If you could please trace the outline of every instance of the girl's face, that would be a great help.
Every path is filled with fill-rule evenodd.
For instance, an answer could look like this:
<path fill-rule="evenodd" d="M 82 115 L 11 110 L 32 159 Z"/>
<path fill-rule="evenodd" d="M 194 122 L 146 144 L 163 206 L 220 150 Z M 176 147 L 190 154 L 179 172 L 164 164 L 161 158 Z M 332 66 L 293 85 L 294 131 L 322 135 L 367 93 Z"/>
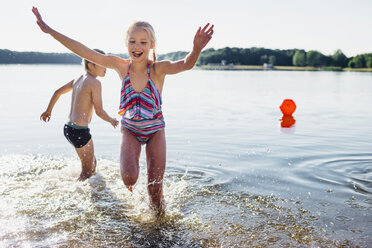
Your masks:
<path fill-rule="evenodd" d="M 147 59 L 150 51 L 154 46 L 150 36 L 147 31 L 142 28 L 135 28 L 129 33 L 128 40 L 128 53 L 132 60 L 140 60 Z"/>

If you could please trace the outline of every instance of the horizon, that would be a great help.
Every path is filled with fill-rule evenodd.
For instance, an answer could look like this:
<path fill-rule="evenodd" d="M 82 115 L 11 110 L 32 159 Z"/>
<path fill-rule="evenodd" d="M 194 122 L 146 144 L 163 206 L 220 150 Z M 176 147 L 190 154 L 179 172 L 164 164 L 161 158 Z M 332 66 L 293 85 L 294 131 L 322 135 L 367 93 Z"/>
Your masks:
<path fill-rule="evenodd" d="M 176 2 L 165 0 L 160 3 L 144 0 L 141 5 L 133 2 L 113 0 L 104 5 L 100 2 L 93 0 L 88 3 L 67 0 L 62 3 L 57 3 L 44 0 L 36 0 L 31 3 L 26 0 L 15 1 L 4 4 L 6 10 L 0 17 L 1 23 L 12 23 L 2 27 L 3 36 L 0 43 L 0 48 L 20 52 L 70 53 L 70 51 L 40 30 L 31 11 L 33 5 L 37 7 L 48 25 L 60 32 L 92 48 L 98 48 L 114 54 L 124 54 L 128 52 L 124 42 L 126 29 L 135 20 L 148 20 L 154 27 L 158 39 L 156 53 L 163 54 L 179 51 L 190 51 L 192 47 L 192 41 L 197 28 L 209 22 L 215 25 L 215 33 L 212 40 L 205 49 L 209 48 L 220 49 L 226 47 L 248 48 L 259 47 L 275 50 L 300 49 L 307 51 L 315 50 L 327 55 L 332 55 L 338 48 L 348 57 L 371 52 L 372 34 L 360 27 L 372 25 L 372 16 L 368 13 L 372 6 L 372 1 L 364 0 L 357 0 L 352 3 L 345 0 L 331 0 L 326 2 L 319 0 L 309 2 L 290 0 L 285 0 L 278 2 L 274 0 L 268 0 L 264 2 L 233 0 L 227 4 L 221 1 L 210 3 L 211 1 L 198 2 L 194 0 L 181 0 Z M 194 17 L 190 19 L 190 12 Z"/>
<path fill-rule="evenodd" d="M 13 50 L 5 48 L 0 48 L 0 50 L 9 50 L 13 52 L 28 53 L 47 53 L 54 54 L 52 53 L 61 54 L 74 54 L 74 53 L 68 50 L 59 52 L 53 52 L 33 51 L 21 51 Z M 238 47 L 228 47 L 230 48 L 249 49 L 255 48 L 259 48 L 271 50 L 277 50 L 265 47 L 250 47 L 246 48 Z M 109 51 L 105 51 L 106 54 L 119 55 L 124 55 L 129 56 L 127 52 L 119 53 L 114 53 Z M 173 51 L 162 53 L 156 53 L 159 55 L 165 55 L 171 53 L 182 52 L 186 52 L 188 51 L 184 51 L 178 50 L 180 51 Z M 308 52 L 311 50 L 306 50 L 297 48 L 293 48 L 291 49 L 277 49 L 280 50 L 305 50 L 303 51 Z M 216 49 L 212 47 L 206 48 L 208 49 L 212 48 L 216 50 L 227 48 L 225 47 Z M 334 52 L 331 54 L 322 54 L 326 56 L 331 56 L 335 53 Z M 346 57 L 351 58 L 362 54 L 357 54 L 353 56 L 348 56 Z M 363 53 L 363 54 L 367 54 L 372 53 L 372 51 L 370 52 Z M 203 49 L 203 51 L 206 50 L 206 49 Z M 77 55 L 76 55 L 76 56 L 80 57 Z"/>

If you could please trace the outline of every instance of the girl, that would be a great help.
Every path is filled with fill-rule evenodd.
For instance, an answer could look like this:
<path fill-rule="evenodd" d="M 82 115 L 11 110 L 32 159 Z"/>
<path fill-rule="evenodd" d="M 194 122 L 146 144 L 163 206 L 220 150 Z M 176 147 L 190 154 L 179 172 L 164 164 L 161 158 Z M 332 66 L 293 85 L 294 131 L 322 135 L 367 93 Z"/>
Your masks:
<path fill-rule="evenodd" d="M 202 50 L 212 38 L 214 25 L 209 27 L 209 23 L 203 28 L 199 27 L 194 38 L 192 51 L 182 60 L 174 62 L 166 61 L 156 61 L 155 48 L 156 42 L 154 30 L 148 22 L 135 22 L 128 28 L 126 40 L 130 59 L 126 60 L 116 56 L 101 54 L 70 38 L 50 28 L 43 20 L 37 8 L 33 7 L 33 12 L 37 19 L 37 23 L 43 32 L 49 34 L 67 48 L 79 56 L 104 67 L 116 70 L 122 83 L 119 113 L 122 117 L 122 135 L 120 155 L 120 166 L 121 176 L 126 187 L 131 191 L 139 176 L 139 160 L 142 144 L 146 144 L 146 154 L 148 181 L 148 191 L 150 199 L 150 206 L 160 213 L 164 211 L 163 192 L 163 179 L 166 161 L 166 144 L 164 128 L 165 124 L 161 109 L 161 97 L 165 76 L 169 74 L 175 74 L 193 68 Z M 147 59 L 152 49 L 153 60 Z"/>

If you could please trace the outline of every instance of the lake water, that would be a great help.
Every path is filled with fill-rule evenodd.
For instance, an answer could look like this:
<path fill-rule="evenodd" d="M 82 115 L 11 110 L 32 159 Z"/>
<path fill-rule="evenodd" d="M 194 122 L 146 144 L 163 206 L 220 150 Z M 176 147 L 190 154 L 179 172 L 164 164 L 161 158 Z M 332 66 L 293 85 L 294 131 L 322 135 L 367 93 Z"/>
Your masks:
<path fill-rule="evenodd" d="M 45 109 L 54 90 L 83 72 L 80 65 L 1 65 L 0 177 L 0 247 L 358 247 L 371 247 L 372 240 L 372 73 L 342 72 L 233 71 L 207 71 L 195 70 L 167 77 L 163 93 L 163 110 L 166 122 L 167 152 L 167 163 L 164 191 L 168 209 L 164 220 L 155 220 L 148 208 L 144 152 L 140 157 L 141 173 L 133 194 L 125 189 L 119 173 L 119 156 L 120 128 L 114 129 L 96 116 L 90 125 L 98 161 L 98 173 L 85 182 L 76 182 L 80 169 L 80 163 L 72 146 L 65 140 L 62 130 L 69 111 L 70 93 L 62 96 L 54 109 L 50 123 L 41 122 L 38 117 Z M 119 101 L 120 81 L 115 72 L 108 71 L 107 76 L 102 78 L 104 107 L 109 114 L 116 115 Z M 281 128 L 279 106 L 285 97 L 293 99 L 298 106 L 294 116 L 296 123 L 292 128 Z"/>

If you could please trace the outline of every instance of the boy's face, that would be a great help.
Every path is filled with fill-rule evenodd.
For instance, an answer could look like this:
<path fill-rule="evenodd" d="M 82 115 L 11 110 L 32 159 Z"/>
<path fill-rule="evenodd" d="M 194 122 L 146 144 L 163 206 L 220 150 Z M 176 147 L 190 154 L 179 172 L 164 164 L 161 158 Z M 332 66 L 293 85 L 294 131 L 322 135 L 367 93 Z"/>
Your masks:
<path fill-rule="evenodd" d="M 92 69 L 94 74 L 98 77 L 104 77 L 106 73 L 106 68 L 105 68 L 101 66 L 96 64 L 91 64 L 93 65 Z"/>
<path fill-rule="evenodd" d="M 150 51 L 153 47 L 153 45 L 150 37 L 147 31 L 142 28 L 135 28 L 129 33 L 128 40 L 128 53 L 130 56 L 132 60 L 138 60 L 147 59 Z"/>

